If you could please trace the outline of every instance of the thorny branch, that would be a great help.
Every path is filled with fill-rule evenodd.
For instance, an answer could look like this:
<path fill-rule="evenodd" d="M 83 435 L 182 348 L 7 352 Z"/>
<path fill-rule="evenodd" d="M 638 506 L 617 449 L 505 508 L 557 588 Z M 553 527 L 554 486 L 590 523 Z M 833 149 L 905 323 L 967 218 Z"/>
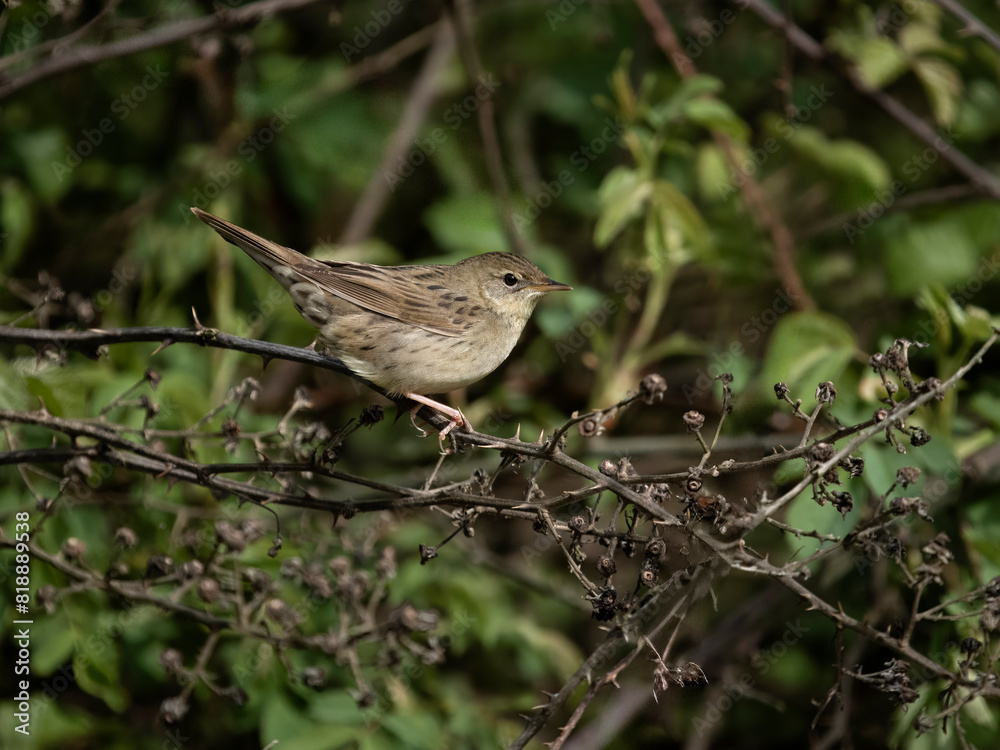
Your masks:
<path fill-rule="evenodd" d="M 626 458 L 592 468 L 565 453 L 569 430 L 575 426 L 583 437 L 599 434 L 608 420 L 633 404 L 655 405 L 667 387 L 660 376 L 648 376 L 637 390 L 609 408 L 571 417 L 548 438 L 532 442 L 478 432 L 456 433 L 453 443 L 458 454 L 477 449 L 501 453 L 497 469 L 435 486 L 433 479 L 415 486 L 337 470 L 338 450 L 360 426 L 382 418 L 372 407 L 336 433 L 296 426 L 291 417 L 309 413 L 309 399 L 300 395 L 274 431 L 243 434 L 234 418 L 258 388 L 251 379 L 234 389 L 224 403 L 186 429 L 156 429 L 156 404 L 141 388 L 155 389 L 161 376 L 150 369 L 141 381 L 114 397 L 96 420 L 56 417 L 43 408 L 34 411 L 0 410 L 8 451 L 0 455 L 0 465 L 14 465 L 60 484 L 54 499 L 32 490 L 45 514 L 35 529 L 77 492 L 98 464 L 210 489 L 221 500 L 229 494 L 267 509 L 285 506 L 322 510 L 345 519 L 363 512 L 411 513 L 420 507 L 446 510 L 455 528 L 442 545 L 486 516 L 532 521 L 537 532 L 556 541 L 599 621 L 611 622 L 608 638 L 530 720 L 513 747 L 522 747 L 547 725 L 584 678 L 592 685 L 556 742 L 564 743 L 601 686 L 612 684 L 650 636 L 671 621 L 680 622 L 726 571 L 739 571 L 773 578 L 825 617 L 918 667 L 925 679 L 941 680 L 962 695 L 935 720 L 950 718 L 974 696 L 1000 697 L 1000 687 L 967 670 L 957 672 L 923 653 L 916 642 L 919 622 L 952 622 L 979 616 L 984 628 L 1000 625 L 1000 584 L 993 582 L 953 600 L 969 606 L 964 616 L 942 615 L 947 603 L 921 604 L 949 558 L 946 537 L 924 546 L 925 564 L 903 575 L 915 592 L 903 631 L 896 636 L 829 603 L 805 585 L 811 566 L 837 552 L 874 549 L 904 565 L 892 543 L 892 529 L 905 516 L 929 517 L 921 499 L 889 497 L 917 480 L 917 470 L 902 470 L 871 516 L 840 536 L 799 529 L 774 517 L 812 486 L 815 500 L 846 513 L 852 503 L 848 494 L 830 489 L 840 470 L 859 473 L 864 465 L 851 454 L 878 433 L 898 447 L 897 433 L 908 435 L 915 446 L 927 441 L 926 434 L 907 425 L 908 416 L 954 387 L 997 341 L 997 332 L 949 379 L 917 381 L 910 370 L 905 339 L 870 359 L 886 390 L 885 407 L 863 424 L 843 426 L 819 439 L 810 437 L 835 403 L 833 383 L 819 384 L 816 408 L 806 415 L 781 383 L 775 393 L 805 425 L 797 447 L 753 461 L 708 463 L 721 431 L 721 422 L 710 445 L 700 436 L 705 417 L 690 411 L 683 419 L 704 453 L 698 465 L 683 473 L 639 476 Z M 173 671 L 239 701 L 239 690 L 220 687 L 204 668 L 221 632 L 266 640 L 281 648 L 320 649 L 337 654 L 355 676 L 359 704 L 368 706 L 376 698 L 354 645 L 364 639 L 402 643 L 422 660 L 441 656 L 402 634 L 433 629 L 437 616 L 412 610 L 391 613 L 380 623 L 376 617 L 395 563 L 387 560 L 374 590 L 343 562 L 331 561 L 337 595 L 352 603 L 356 617 L 343 620 L 340 632 L 307 637 L 297 629 L 306 613 L 289 609 L 272 586 L 239 565 L 239 551 L 264 532 L 261 523 L 216 522 L 210 552 L 180 566 L 154 555 L 142 580 L 128 579 L 129 571 L 115 563 L 106 574 L 87 567 L 78 540 L 66 540 L 58 556 L 31 541 L 30 553 L 65 574 L 72 584 L 41 596 L 48 605 L 79 590 L 95 589 L 137 604 L 152 605 L 208 627 L 213 635 L 190 670 L 171 653 L 163 656 Z M 191 328 L 143 328 L 112 331 L 55 331 L 0 327 L 0 342 L 34 347 L 39 363 L 66 365 L 71 350 L 96 359 L 116 345 L 157 343 L 154 355 L 168 345 L 195 344 L 311 364 L 353 376 L 341 362 L 316 352 L 243 339 L 198 326 Z M 744 501 L 745 511 L 718 495 L 706 495 L 704 483 L 728 474 L 758 472 L 797 458 L 805 461 L 803 477 L 779 497 Z M 800 537 L 813 537 L 825 545 L 813 555 L 779 565 L 757 555 L 746 539 L 763 524 Z M 684 659 L 684 645 L 674 650 L 679 625 L 657 663 L 658 690 L 703 679 L 701 668 Z M 170 450 L 170 439 L 185 445 L 212 438 L 233 446 L 249 441 L 259 462 L 199 462 L 190 451 Z M 528 460 L 535 462 L 525 494 L 505 497 L 492 492 L 497 478 Z M 544 465 L 574 474 L 584 484 L 548 497 L 536 478 Z M 639 549 L 644 551 L 634 594 L 619 594 L 617 566 Z M 668 539 L 684 539 L 689 563 L 660 580 Z M 856 679 L 871 679 L 904 698 L 911 695 L 906 671 L 898 669 L 876 678 L 845 670 Z M 25 445 L 13 425 L 28 425 L 64 437 L 46 445 Z M 321 574 L 300 565 L 296 573 L 320 600 L 334 592 Z M 184 600 L 193 590 L 206 602 L 229 596 L 235 615 L 208 611 Z M 181 720 L 191 694 L 186 690 L 160 708 L 166 720 Z M 145 409 L 143 428 L 128 427 L 107 418 L 121 409 Z M 591 574 L 586 549 L 594 544 L 606 547 Z M 601 498 L 606 491 L 615 499 L 613 513 L 600 520 Z M 422 563 L 439 556 L 439 546 L 421 545 Z M 282 626 L 277 632 L 257 625 L 264 617 Z M 221 432 L 207 428 L 232 410 Z M 41 471 L 44 465 L 63 465 L 62 476 Z M 555 515 L 570 506 L 585 509 L 567 517 Z M 342 492 L 351 487 L 371 493 L 365 498 Z M 271 553 L 280 554 L 281 534 L 276 533 Z M 12 538 L 0 537 L 0 546 L 14 546 Z M 176 587 L 172 594 L 158 593 L 168 584 Z M 733 399 L 726 375 L 726 404 Z M 121 528 L 125 546 L 135 544 Z M 439 458 L 435 476 L 449 455 Z"/>

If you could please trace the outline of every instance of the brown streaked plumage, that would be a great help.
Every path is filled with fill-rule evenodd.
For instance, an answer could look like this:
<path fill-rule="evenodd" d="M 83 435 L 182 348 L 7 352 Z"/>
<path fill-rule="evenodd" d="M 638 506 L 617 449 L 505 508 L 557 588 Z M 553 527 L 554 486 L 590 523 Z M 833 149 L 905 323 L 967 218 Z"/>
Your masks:
<path fill-rule="evenodd" d="M 452 419 L 440 436 L 467 422 L 461 412 L 431 399 L 426 395 L 448 392 L 474 383 L 497 368 L 508 357 L 540 297 L 547 292 L 572 289 L 551 279 L 532 263 L 514 254 L 497 252 L 473 256 L 454 265 L 415 265 L 390 267 L 350 262 L 318 261 L 252 233 L 195 207 L 191 211 L 229 242 L 241 248 L 284 287 L 301 315 L 318 330 L 317 342 L 356 373 L 395 395 L 402 395 L 440 411 Z"/>

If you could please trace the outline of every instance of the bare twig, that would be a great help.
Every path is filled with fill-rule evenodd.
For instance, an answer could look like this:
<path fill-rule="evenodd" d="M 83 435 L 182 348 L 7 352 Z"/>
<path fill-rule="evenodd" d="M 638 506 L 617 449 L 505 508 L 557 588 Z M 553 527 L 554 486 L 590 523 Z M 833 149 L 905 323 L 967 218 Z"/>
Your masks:
<path fill-rule="evenodd" d="M 71 46 L 67 48 L 57 47 L 59 54 L 48 58 L 14 77 L 0 83 L 0 100 L 41 80 L 66 71 L 120 57 L 127 56 L 183 40 L 204 33 L 253 23 L 276 14 L 311 4 L 318 0 L 260 0 L 249 5 L 222 10 L 211 16 L 185 20 L 138 35 L 105 44 Z"/>

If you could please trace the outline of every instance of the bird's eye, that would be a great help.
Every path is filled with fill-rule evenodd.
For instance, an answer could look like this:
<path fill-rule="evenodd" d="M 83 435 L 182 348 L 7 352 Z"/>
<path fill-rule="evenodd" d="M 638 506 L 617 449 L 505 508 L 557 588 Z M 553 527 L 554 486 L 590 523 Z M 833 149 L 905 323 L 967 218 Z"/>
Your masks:
<path fill-rule="evenodd" d="M 503 278 L 503 283 L 509 287 L 513 287 L 517 284 L 518 280 L 516 276 L 511 273 L 507 273 Z"/>

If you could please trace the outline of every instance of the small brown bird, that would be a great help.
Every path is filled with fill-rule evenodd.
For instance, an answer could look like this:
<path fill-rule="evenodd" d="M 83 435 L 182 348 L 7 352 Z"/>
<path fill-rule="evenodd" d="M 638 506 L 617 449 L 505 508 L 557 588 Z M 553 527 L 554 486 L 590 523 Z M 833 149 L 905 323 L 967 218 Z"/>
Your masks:
<path fill-rule="evenodd" d="M 472 257 L 453 265 L 416 265 L 389 267 L 353 262 L 319 261 L 270 241 L 195 207 L 192 212 L 229 242 L 241 248 L 274 277 L 290 295 L 301 316 L 318 329 L 317 343 L 359 375 L 386 390 L 390 395 L 402 395 L 419 403 L 411 413 L 411 419 L 422 403 L 443 413 L 452 420 L 440 433 L 441 439 L 457 425 L 469 425 L 462 412 L 427 397 L 471 385 L 497 368 L 509 355 L 542 294 L 572 288 L 551 279 L 528 260 L 506 252 L 492 252 Z"/>

